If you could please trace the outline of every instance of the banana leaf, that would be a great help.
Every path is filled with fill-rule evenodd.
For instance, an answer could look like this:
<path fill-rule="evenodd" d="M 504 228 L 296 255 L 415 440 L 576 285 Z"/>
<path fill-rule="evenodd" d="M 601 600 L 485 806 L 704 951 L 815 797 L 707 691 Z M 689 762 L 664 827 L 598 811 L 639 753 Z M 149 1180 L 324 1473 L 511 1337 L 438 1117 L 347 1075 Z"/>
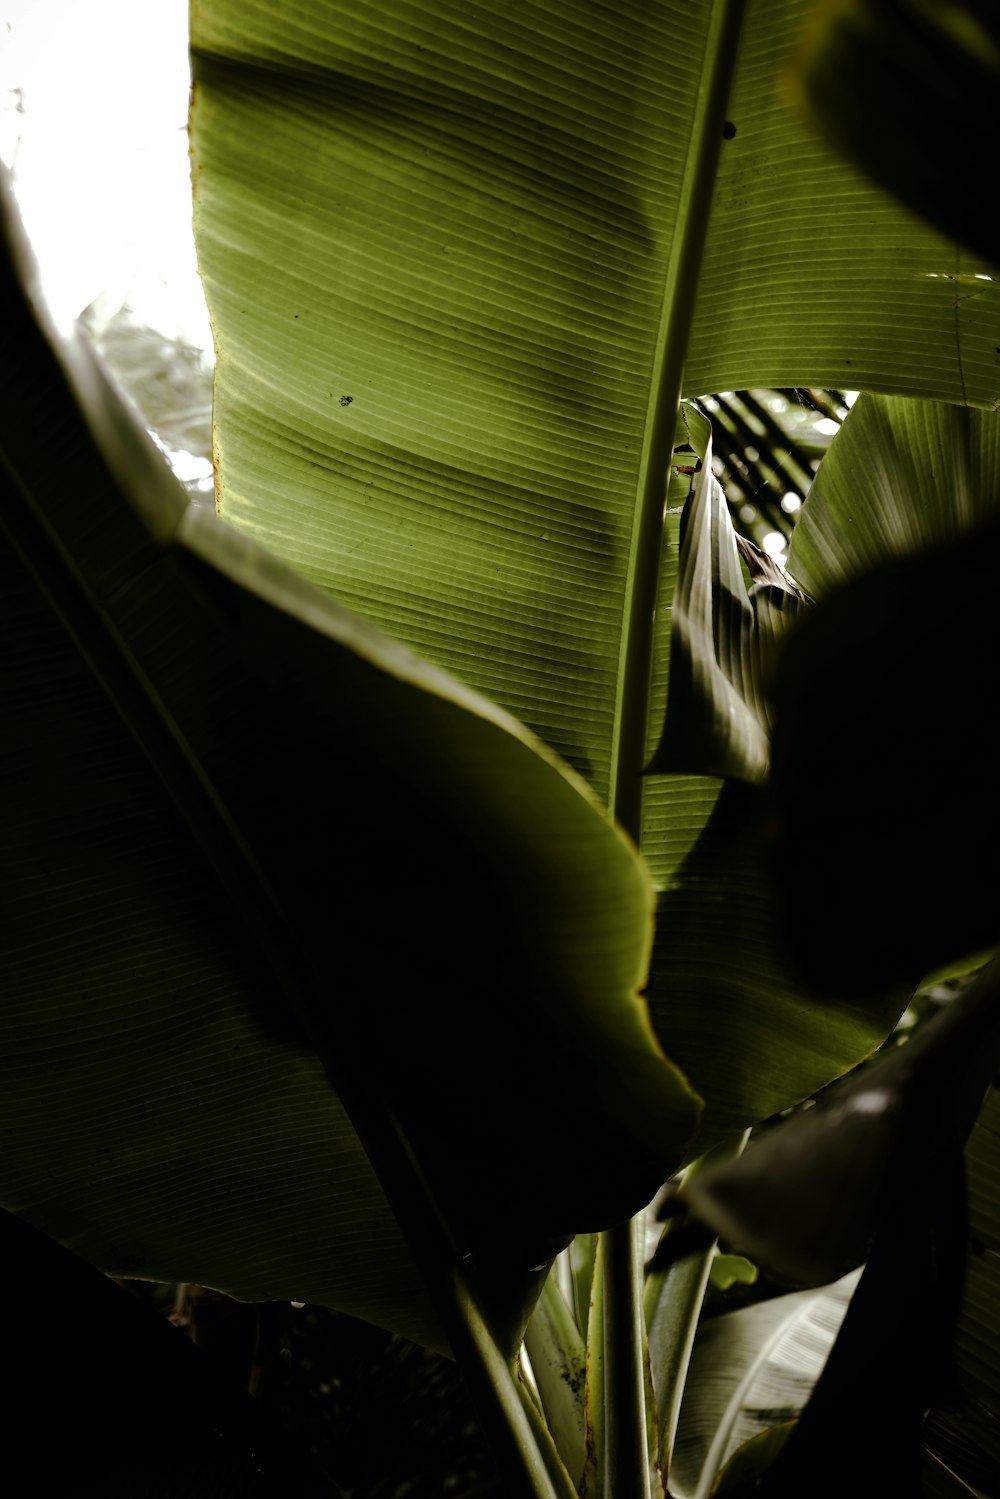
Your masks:
<path fill-rule="evenodd" d="M 986 295 L 955 313 L 950 285 L 935 277 L 956 251 L 836 160 L 780 102 L 775 83 L 806 12 L 802 2 L 630 5 L 608 13 L 567 0 L 506 13 L 482 4 L 298 4 L 293 16 L 228 0 L 201 0 L 193 11 L 195 234 L 218 347 L 215 437 L 220 513 L 341 600 L 505 705 L 570 762 L 641 841 L 660 898 L 649 1001 L 659 1040 L 708 1102 L 699 1148 L 809 1093 L 870 1050 L 894 1022 L 899 996 L 860 1008 L 830 1001 L 821 1027 L 781 955 L 752 798 L 729 795 L 707 777 L 650 780 L 639 816 L 639 776 L 660 735 L 675 540 L 660 524 L 680 391 L 847 384 L 989 405 L 994 395 L 992 319 Z M 646 702 L 650 656 L 656 686 Z"/>
<path fill-rule="evenodd" d="M 904 557 L 947 543 L 995 517 L 1000 503 L 1000 429 L 995 412 L 974 411 L 958 406 L 864 394 L 856 402 L 824 458 L 794 532 L 788 554 L 788 570 L 815 601 L 887 560 Z"/>
<path fill-rule="evenodd" d="M 771 1272 L 796 1281 L 817 1281 L 868 1258 L 861 1290 L 807 1411 L 763 1486 L 768 1496 L 793 1495 L 806 1484 L 817 1494 L 877 1494 L 898 1483 L 901 1492 L 917 1492 L 921 1426 L 925 1448 L 922 1482 L 946 1481 L 938 1465 L 988 1493 L 995 1491 L 998 1473 L 996 1320 L 997 1114 L 995 1087 L 981 1106 L 1000 1052 L 997 965 L 994 961 L 946 1010 L 812 1109 L 770 1131 L 741 1159 L 693 1178 L 683 1191 L 711 1226 L 744 1246 Z M 879 1414 L 877 1443 L 846 1436 L 858 1405 Z M 968 1231 L 960 1160 L 963 1144 L 969 1187 Z"/>
<path fill-rule="evenodd" d="M 397 1126 L 418 1154 L 431 1206 L 450 1226 L 438 1274 L 468 1255 L 493 1303 L 495 1334 L 511 1351 L 554 1240 L 641 1207 L 681 1154 L 698 1102 L 656 1046 L 636 991 L 648 963 L 651 893 L 640 860 L 579 778 L 509 715 L 350 614 L 246 538 L 193 507 L 85 344 L 64 340 L 46 315 L 14 217 L 5 218 L 2 268 L 8 356 L 3 362 L 0 437 L 4 546 L 3 1087 L 3 1204 L 109 1273 L 203 1283 L 247 1299 L 292 1298 L 340 1307 L 440 1347 L 447 1342 L 396 1221 L 414 1195 L 395 1143 Z M 572 1155 L 559 1150 L 582 1093 L 588 1098 Z M 515 1106 L 532 1114 L 530 1140 L 512 1118 Z"/>
<path fill-rule="evenodd" d="M 989 1092 L 964 1150 L 969 1209 L 964 1278 L 953 1347 L 934 1358 L 936 1394 L 923 1426 L 924 1449 L 919 1480 L 920 1499 L 996 1492 L 1000 1478 L 1000 1364 L 996 1355 L 1000 1340 L 1000 1226 L 996 1209 L 1000 1196 L 1000 1112 L 995 1085 Z M 830 1343 L 809 1336 L 794 1353 L 796 1317 L 788 1316 L 793 1341 L 782 1343 L 782 1309 L 802 1309 L 808 1320 L 813 1306 L 824 1307 L 828 1289 L 786 1296 L 709 1322 L 701 1329 L 685 1397 L 678 1460 L 670 1472 L 670 1489 L 679 1496 L 711 1482 L 722 1446 L 735 1453 L 726 1465 L 726 1476 L 735 1475 L 737 1463 L 758 1473 L 771 1464 L 773 1452 L 754 1450 L 760 1439 L 753 1436 L 742 1450 L 733 1445 L 754 1429 L 755 1401 L 760 1413 L 759 1430 L 796 1416 L 825 1359 Z M 876 1357 L 883 1382 L 900 1383 L 890 1361 L 901 1331 L 888 1320 L 897 1285 L 911 1275 L 917 1258 L 912 1237 L 903 1237 L 885 1266 L 878 1306 L 873 1309 L 870 1335 L 855 1349 L 856 1363 L 842 1372 L 842 1409 L 857 1409 L 862 1367 Z M 928 1121 L 927 1142 L 910 1161 L 881 1182 L 882 1195 L 892 1190 L 901 1170 L 911 1173 L 918 1234 L 921 1221 L 939 1214 L 961 1227 L 945 1189 L 945 1171 L 933 1154 L 944 1142 L 936 1114 L 941 1098 L 924 1098 L 916 1111 Z M 873 1140 L 843 1144 L 845 1164 L 853 1154 L 854 1168 L 848 1192 L 865 1195 L 865 1169 L 874 1152 Z M 921 1317 L 913 1318 L 913 1296 L 903 1298 L 901 1324 L 921 1329 L 930 1317 L 927 1285 L 920 1297 Z M 817 1470 L 815 1451 L 805 1464 L 810 1492 L 832 1457 L 828 1449 Z M 801 1180 L 789 1183 L 789 1202 L 805 1227 Z M 759 1188 L 767 1173 L 788 1173 L 789 1157 L 760 1164 Z M 857 1489 L 871 1461 L 860 1449 L 850 1487 Z M 959 1071 L 952 1060 L 941 1067 L 941 1095 Z M 713 1406 L 728 1398 L 730 1420 L 721 1422 Z M 879 1086 L 879 1073 L 870 1072 L 868 1086 Z M 921 1356 L 918 1346 L 906 1354 L 909 1361 Z M 895 1057 L 895 1067 L 906 1060 L 905 1048 Z M 854 1271 L 843 1282 L 845 1288 L 858 1280 Z M 809 1169 L 815 1175 L 821 1164 L 815 1156 Z M 713 1441 L 717 1452 L 710 1462 L 706 1456 Z M 877 1128 L 881 1121 L 871 1114 L 868 1123 Z"/>
<path fill-rule="evenodd" d="M 586 1451 L 585 1390 L 586 1382 L 586 1347 L 573 1313 L 554 1278 L 550 1276 L 543 1288 L 525 1334 L 525 1344 L 546 1422 L 566 1469 L 575 1485 L 579 1485 L 583 1475 Z"/>

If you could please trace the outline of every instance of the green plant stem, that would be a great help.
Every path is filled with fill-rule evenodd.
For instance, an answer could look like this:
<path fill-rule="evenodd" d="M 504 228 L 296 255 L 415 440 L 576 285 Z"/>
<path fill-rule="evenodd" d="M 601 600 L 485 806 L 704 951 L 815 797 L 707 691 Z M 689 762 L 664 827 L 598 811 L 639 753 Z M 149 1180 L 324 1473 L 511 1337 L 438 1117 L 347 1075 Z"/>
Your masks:
<path fill-rule="evenodd" d="M 601 1492 L 604 1499 L 649 1499 L 651 1490 L 646 1419 L 640 1247 L 639 1236 L 643 1229 L 642 1219 L 634 1219 L 615 1226 L 602 1235 L 604 1265 L 603 1332 L 604 1375 L 603 1381 L 605 1442 L 603 1455 Z"/>
<path fill-rule="evenodd" d="M 746 0 L 714 0 L 709 26 L 699 99 L 694 114 L 693 135 L 665 280 L 665 292 L 658 331 L 656 365 L 647 412 L 645 445 L 638 478 L 627 591 L 626 615 L 619 660 L 619 682 L 610 802 L 614 816 L 637 842 L 641 826 L 642 770 L 645 763 L 654 611 L 660 562 L 666 485 L 708 224 Z"/>
<path fill-rule="evenodd" d="M 666 278 L 658 337 L 657 366 L 647 411 L 647 437 L 638 480 L 627 593 L 627 615 L 622 637 L 610 801 L 615 818 L 638 844 L 642 818 L 642 772 L 646 759 L 654 614 L 660 563 L 667 478 L 704 247 L 723 132 L 746 0 L 717 0 L 712 9 L 693 138 Z M 620 1224 L 606 1232 L 604 1321 L 606 1450 L 603 1468 L 605 1494 L 621 1499 L 647 1499 L 649 1479 L 644 1389 L 642 1306 L 636 1255 L 636 1225 Z"/>
<path fill-rule="evenodd" d="M 437 1292 L 429 1280 L 429 1287 L 480 1416 L 507 1493 L 514 1499 L 575 1499 L 575 1490 L 530 1395 L 512 1367 L 500 1353 L 465 1278 L 455 1268 Z"/>
<path fill-rule="evenodd" d="M 526 1330 L 524 1341 L 546 1423 L 567 1471 L 578 1482 L 582 1477 L 585 1459 L 584 1405 L 585 1351 L 579 1328 L 565 1296 L 556 1281 L 553 1266 Z"/>
<path fill-rule="evenodd" d="M 644 1297 L 644 1306 L 657 1407 L 660 1469 L 666 1486 L 690 1359 L 716 1245 L 714 1238 L 707 1246 L 684 1256 L 661 1271 L 653 1271 L 647 1278 Z M 735 1144 L 723 1144 L 691 1164 L 684 1175 L 684 1182 L 690 1181 L 709 1165 L 713 1166 L 742 1153 L 749 1135 L 747 1130 Z M 665 1227 L 663 1239 L 667 1240 L 675 1230 L 672 1222 Z"/>

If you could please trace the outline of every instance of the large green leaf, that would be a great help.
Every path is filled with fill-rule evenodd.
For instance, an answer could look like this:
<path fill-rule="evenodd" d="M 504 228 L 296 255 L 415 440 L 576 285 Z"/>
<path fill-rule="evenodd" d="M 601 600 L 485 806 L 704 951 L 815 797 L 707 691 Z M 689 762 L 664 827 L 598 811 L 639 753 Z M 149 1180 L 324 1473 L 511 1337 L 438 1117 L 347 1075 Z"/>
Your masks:
<path fill-rule="evenodd" d="M 4 1045 L 4 1203 L 108 1271 L 200 1281 L 255 1299 L 278 1296 L 335 1304 L 429 1341 L 442 1339 L 365 1150 L 397 1206 L 403 1177 L 386 1107 L 399 1119 L 453 1231 L 453 1251 L 506 1275 L 504 1338 L 512 1341 L 532 1285 L 528 1271 L 551 1252 L 550 1239 L 637 1209 L 678 1160 L 698 1103 L 656 1046 L 638 993 L 648 961 L 651 897 L 643 866 L 583 783 L 510 716 L 341 608 L 244 537 L 193 508 L 84 345 L 62 341 L 29 284 L 14 224 L 2 271 L 10 357 L 0 373 L 4 548 Z M 571 1156 L 559 1150 L 582 1093 L 589 1100 Z M 517 1126 L 514 1107 L 531 1112 L 531 1138 Z"/>
<path fill-rule="evenodd" d="M 561 1289 L 550 1274 L 525 1332 L 525 1345 L 544 1414 L 558 1451 L 574 1484 L 579 1485 L 583 1475 L 586 1452 L 585 1394 L 586 1376 L 586 1347 L 578 1325 Z"/>
<path fill-rule="evenodd" d="M 218 347 L 216 422 L 221 513 L 287 557 L 340 598 L 461 673 L 524 718 L 606 792 L 612 779 L 623 623 L 635 563 L 637 498 L 670 444 L 656 397 L 669 363 L 685 351 L 663 346 L 668 324 L 684 344 L 678 300 L 695 306 L 685 385 L 693 392 L 750 384 L 845 383 L 989 403 L 996 390 L 989 287 L 956 328 L 952 289 L 929 273 L 953 266 L 954 250 L 836 161 L 782 108 L 774 83 L 806 7 L 796 2 L 747 6 L 732 89 L 729 31 L 740 29 L 741 4 L 655 4 L 603 12 L 565 0 L 508 14 L 483 3 L 336 4 L 306 0 L 281 9 L 242 0 L 197 0 L 192 17 L 196 234 Z M 695 153 L 701 134 L 720 132 L 727 114 L 737 133 L 722 146 L 718 168 Z M 706 193 L 714 202 L 707 238 L 693 214 Z"/>
<path fill-rule="evenodd" d="M 719 387 L 850 383 L 988 404 L 996 393 L 991 288 L 956 311 L 949 281 L 958 253 L 836 160 L 781 106 L 774 83 L 805 11 L 801 2 L 632 5 L 610 12 L 569 0 L 507 12 L 482 3 L 294 4 L 201 0 L 193 7 L 195 232 L 217 340 L 216 441 L 221 512 L 344 601 L 505 704 L 580 770 L 630 827 L 638 828 L 636 781 L 648 752 L 646 689 L 652 606 L 667 627 L 669 546 L 660 554 L 662 491 L 680 385 L 694 393 Z M 660 895 L 652 997 L 657 1034 L 709 1100 L 706 1137 L 722 1134 L 809 1092 L 870 1049 L 891 1023 L 896 1002 L 863 1012 L 831 1004 L 820 1027 L 781 963 L 755 830 L 744 806 L 708 780 L 677 780 L 647 789 L 642 842 Z M 666 646 L 654 662 L 661 688 Z"/>

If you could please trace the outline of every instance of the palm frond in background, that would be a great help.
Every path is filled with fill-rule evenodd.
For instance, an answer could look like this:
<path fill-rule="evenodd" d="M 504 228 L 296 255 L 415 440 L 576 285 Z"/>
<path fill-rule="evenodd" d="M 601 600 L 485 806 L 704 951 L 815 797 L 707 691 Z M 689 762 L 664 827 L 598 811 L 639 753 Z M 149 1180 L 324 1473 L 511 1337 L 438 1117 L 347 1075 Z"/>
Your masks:
<path fill-rule="evenodd" d="M 212 402 L 213 362 L 202 349 L 141 322 L 126 302 L 109 313 L 98 301 L 87 308 L 78 321 L 140 413 L 141 418 L 196 503 L 213 503 L 212 450 Z"/>
<path fill-rule="evenodd" d="M 713 466 L 727 496 L 736 529 L 781 560 L 785 547 L 766 539 L 774 536 L 786 544 L 826 447 L 847 414 L 853 397 L 843 392 L 825 389 L 767 389 L 702 395 L 693 404 L 711 421 L 713 432 Z"/>

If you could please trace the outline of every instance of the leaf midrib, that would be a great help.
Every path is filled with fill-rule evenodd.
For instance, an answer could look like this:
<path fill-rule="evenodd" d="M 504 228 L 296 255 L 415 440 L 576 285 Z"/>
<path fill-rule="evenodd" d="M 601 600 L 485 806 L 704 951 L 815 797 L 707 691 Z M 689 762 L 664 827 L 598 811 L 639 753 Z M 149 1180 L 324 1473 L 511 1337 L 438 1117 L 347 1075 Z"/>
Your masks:
<path fill-rule="evenodd" d="M 722 129 L 735 71 L 746 0 L 715 0 L 709 20 L 699 93 L 664 285 L 634 507 L 630 556 L 627 570 L 611 761 L 610 808 L 618 821 L 638 843 L 641 827 L 642 782 L 649 711 L 654 614 L 661 555 L 667 480 L 675 427 L 722 142 Z"/>

